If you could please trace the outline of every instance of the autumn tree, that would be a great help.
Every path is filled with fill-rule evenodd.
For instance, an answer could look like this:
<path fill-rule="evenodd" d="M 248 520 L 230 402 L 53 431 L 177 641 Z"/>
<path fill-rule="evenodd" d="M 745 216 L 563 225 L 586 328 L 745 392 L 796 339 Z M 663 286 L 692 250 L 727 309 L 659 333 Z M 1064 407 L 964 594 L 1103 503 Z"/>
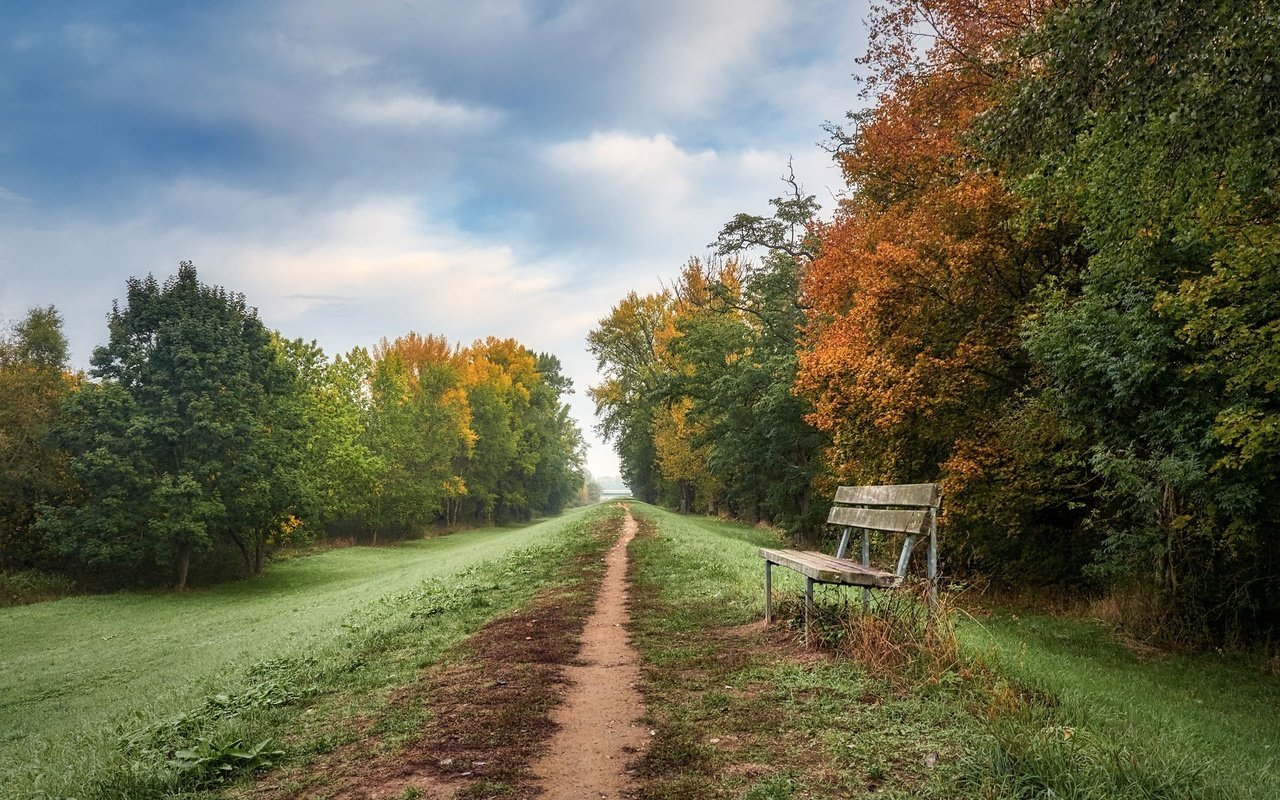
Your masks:
<path fill-rule="evenodd" d="M 1092 485 L 1082 477 L 1084 456 L 1068 425 L 1037 400 L 1036 375 L 1021 336 L 1021 324 L 1041 283 L 1078 270 L 1079 252 L 1071 220 L 1048 218 L 1022 224 L 1023 205 L 974 143 L 975 128 L 993 109 L 999 89 L 1022 68 L 1013 49 L 1018 35 L 1036 25 L 1046 6 L 1021 3 L 896 2 L 873 15 L 868 56 L 870 110 L 851 117 L 848 128 L 832 128 L 832 147 L 850 188 L 831 223 L 820 229 L 821 253 L 806 274 L 801 295 L 810 309 L 796 388 L 814 403 L 813 422 L 834 437 L 828 460 L 840 479 L 860 483 L 942 481 L 947 495 L 944 556 L 951 571 L 966 569 L 1018 580 L 1076 580 L 1095 540 L 1084 524 Z"/>
<path fill-rule="evenodd" d="M 63 421 L 63 403 L 79 382 L 67 369 L 67 343 L 62 331 L 62 317 L 53 306 L 31 309 L 25 318 L 16 322 L 0 337 L 0 567 L 17 568 L 52 565 L 52 550 L 35 529 L 36 509 L 40 504 L 57 505 L 69 492 L 66 459 L 54 436 L 55 428 Z"/>
<path fill-rule="evenodd" d="M 402 535 L 435 521 L 445 510 L 447 499 L 462 490 L 457 461 L 475 444 L 471 413 L 454 349 L 442 336 L 424 336 L 411 332 L 392 341 L 383 340 L 374 351 L 370 379 L 370 405 L 367 424 L 369 448 L 381 458 L 381 471 L 374 484 L 370 521 L 376 538 L 379 530 Z"/>
<path fill-rule="evenodd" d="M 652 503 L 658 499 L 660 476 L 654 444 L 653 420 L 658 401 L 662 371 L 659 361 L 658 338 L 660 330 L 667 324 L 666 315 L 670 296 L 665 292 L 642 297 L 630 291 L 588 335 L 588 345 L 604 378 L 600 384 L 589 389 L 599 420 L 597 428 L 606 440 L 613 441 L 618 452 L 623 479 L 639 499 Z"/>

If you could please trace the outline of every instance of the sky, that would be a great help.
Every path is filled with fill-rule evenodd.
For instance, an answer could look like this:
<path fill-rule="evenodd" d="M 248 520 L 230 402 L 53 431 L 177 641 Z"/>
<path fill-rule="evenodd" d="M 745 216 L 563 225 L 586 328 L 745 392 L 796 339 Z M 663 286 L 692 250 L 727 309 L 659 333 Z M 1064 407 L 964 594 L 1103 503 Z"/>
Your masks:
<path fill-rule="evenodd" d="M 824 149 L 822 125 L 859 106 L 856 59 L 866 46 L 865 2 L 735 0 L 383 2 L 63 0 L 8 4 L 0 21 L 0 320 L 18 320 L 33 306 L 54 304 L 63 315 L 74 367 L 87 368 L 93 348 L 106 341 L 106 318 L 130 276 L 170 277 L 183 259 L 195 262 L 201 280 L 243 293 L 267 325 L 290 337 L 317 341 L 330 355 L 417 330 L 465 343 L 493 334 L 560 357 L 576 389 L 569 401 L 589 444 L 588 467 L 596 475 L 617 475 L 617 458 L 596 433 L 587 387 L 599 381 L 585 336 L 628 291 L 657 292 L 691 256 L 703 255 L 723 224 L 738 212 L 766 213 L 790 161 L 805 189 L 829 210 L 844 184 Z"/>

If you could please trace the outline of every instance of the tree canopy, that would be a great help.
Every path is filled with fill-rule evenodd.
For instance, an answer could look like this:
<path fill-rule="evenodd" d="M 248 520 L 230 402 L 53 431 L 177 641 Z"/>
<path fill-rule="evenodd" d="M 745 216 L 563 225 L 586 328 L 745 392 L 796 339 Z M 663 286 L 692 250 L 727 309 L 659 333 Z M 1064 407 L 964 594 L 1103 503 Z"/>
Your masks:
<path fill-rule="evenodd" d="M 555 356 L 535 353 L 513 340 L 490 338 L 462 348 L 440 336 L 411 333 L 329 359 L 314 342 L 286 339 L 267 328 L 242 295 L 200 282 L 194 265 L 186 262 L 164 283 L 152 277 L 131 279 L 109 318 L 108 342 L 94 351 L 89 379 L 68 373 L 60 317 L 53 308 L 36 308 L 0 341 L 0 567 L 60 569 L 104 584 L 169 581 L 183 589 L 193 567 L 215 576 L 235 571 L 257 575 L 277 548 L 327 535 L 401 538 L 438 524 L 505 522 L 558 512 L 584 491 L 583 442 L 562 398 L 572 389 Z"/>
<path fill-rule="evenodd" d="M 771 216 L 738 215 L 721 231 L 716 255 L 738 259 L 711 267 L 690 261 L 667 292 L 625 298 L 589 339 L 607 379 L 592 391 L 634 490 L 687 508 L 690 486 L 706 507 L 778 522 L 800 537 L 812 533 L 810 507 L 839 483 L 940 481 L 945 488 L 944 569 L 1009 585 L 1092 585 L 1138 600 L 1125 616 L 1133 628 L 1168 639 L 1200 643 L 1267 637 L 1280 617 L 1280 540 L 1272 497 L 1280 487 L 1279 293 L 1280 81 L 1273 56 L 1280 44 L 1280 13 L 1258 2 L 960 2 L 956 0 L 893 0 L 871 12 L 863 110 L 826 129 L 847 188 L 825 220 L 791 177 Z"/>

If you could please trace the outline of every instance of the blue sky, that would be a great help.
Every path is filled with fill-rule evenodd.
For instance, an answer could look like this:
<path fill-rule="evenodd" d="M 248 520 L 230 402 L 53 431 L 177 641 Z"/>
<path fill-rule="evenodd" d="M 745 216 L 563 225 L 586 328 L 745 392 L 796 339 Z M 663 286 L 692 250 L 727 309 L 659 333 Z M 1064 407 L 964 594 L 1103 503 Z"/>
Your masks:
<path fill-rule="evenodd" d="M 685 0 L 681 2 L 296 2 L 10 2 L 0 22 L 0 319 L 16 319 L 32 306 L 53 303 L 64 313 L 74 363 L 81 367 L 105 337 L 105 317 L 131 275 L 172 275 L 181 260 L 194 260 L 203 280 L 243 292 L 268 325 L 289 336 L 316 340 L 331 354 L 414 330 L 466 342 L 485 335 L 514 336 L 531 348 L 559 354 L 577 388 L 571 404 L 592 446 L 588 466 L 597 474 L 616 473 L 616 459 L 596 437 L 585 389 L 597 379 L 584 336 L 627 290 L 654 291 L 690 256 L 703 254 L 722 224 L 738 211 L 764 212 L 792 158 L 799 179 L 829 209 L 842 181 L 819 143 L 823 120 L 837 120 L 859 104 L 855 59 L 865 47 L 865 3 L 765 0 Z"/>

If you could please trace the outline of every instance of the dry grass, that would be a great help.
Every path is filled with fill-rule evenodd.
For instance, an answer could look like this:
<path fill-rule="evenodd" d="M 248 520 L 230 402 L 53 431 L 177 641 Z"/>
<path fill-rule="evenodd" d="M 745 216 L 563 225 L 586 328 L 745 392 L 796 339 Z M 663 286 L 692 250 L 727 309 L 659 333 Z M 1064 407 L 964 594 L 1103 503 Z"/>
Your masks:
<path fill-rule="evenodd" d="M 929 609 L 927 584 L 923 581 L 909 581 L 897 589 L 871 593 L 870 602 L 864 611 L 860 590 L 832 587 L 820 593 L 810 615 L 810 635 L 816 647 L 855 659 L 875 676 L 895 681 L 929 679 L 964 666 L 955 633 L 955 595 L 941 591 L 936 609 Z M 775 605 L 779 615 L 799 640 L 804 636 L 804 600 L 801 594 L 781 598 Z"/>

